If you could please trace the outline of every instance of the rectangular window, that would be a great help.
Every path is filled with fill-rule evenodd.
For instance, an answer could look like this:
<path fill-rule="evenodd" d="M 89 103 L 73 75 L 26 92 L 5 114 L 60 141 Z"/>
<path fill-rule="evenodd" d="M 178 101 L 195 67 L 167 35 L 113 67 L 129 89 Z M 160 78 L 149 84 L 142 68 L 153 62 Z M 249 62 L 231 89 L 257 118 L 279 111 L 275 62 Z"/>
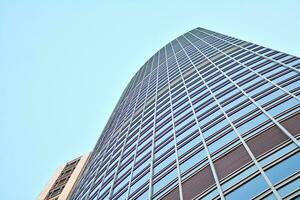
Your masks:
<path fill-rule="evenodd" d="M 266 171 L 266 173 L 272 183 L 275 184 L 285 179 L 291 175 L 295 173 L 300 171 L 299 162 L 300 164 L 300 154 L 299 152 L 282 161 Z"/>
<path fill-rule="evenodd" d="M 171 172 L 166 175 L 161 179 L 154 184 L 153 188 L 153 192 L 155 193 L 162 189 L 163 187 L 167 185 L 176 178 L 177 178 L 177 174 L 176 167 L 175 169 L 171 171 Z"/>
<path fill-rule="evenodd" d="M 252 179 L 240 186 L 236 189 L 225 196 L 226 199 L 229 200 L 234 200 L 239 199 L 242 197 L 244 199 L 251 199 L 255 196 L 268 188 L 268 186 L 264 179 L 261 175 L 259 175 Z"/>
<path fill-rule="evenodd" d="M 203 148 L 202 150 L 197 153 L 185 161 L 181 164 L 180 165 L 180 169 L 181 173 L 184 173 L 185 172 L 192 167 L 198 163 L 205 158 L 206 158 L 206 154 Z"/>
<path fill-rule="evenodd" d="M 235 132 L 233 131 L 230 132 L 213 142 L 212 144 L 208 145 L 208 148 L 210 153 L 214 153 L 217 150 L 223 147 L 227 144 L 234 140 L 234 139 L 238 137 L 237 136 Z"/>

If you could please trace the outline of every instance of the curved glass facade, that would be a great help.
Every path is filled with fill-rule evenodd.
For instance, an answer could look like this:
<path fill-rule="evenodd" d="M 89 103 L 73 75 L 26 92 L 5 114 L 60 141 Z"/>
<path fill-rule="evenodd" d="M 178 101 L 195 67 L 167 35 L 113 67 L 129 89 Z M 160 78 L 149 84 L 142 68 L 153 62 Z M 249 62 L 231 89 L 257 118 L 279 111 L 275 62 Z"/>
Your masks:
<path fill-rule="evenodd" d="M 267 199 L 296 198 L 300 193 L 300 81 L 300 58 L 201 28 L 196 28 L 170 42 L 149 59 L 134 76 L 124 91 L 98 141 L 89 160 L 86 168 L 70 198 L 76 200 L 97 199 L 242 199 Z"/>

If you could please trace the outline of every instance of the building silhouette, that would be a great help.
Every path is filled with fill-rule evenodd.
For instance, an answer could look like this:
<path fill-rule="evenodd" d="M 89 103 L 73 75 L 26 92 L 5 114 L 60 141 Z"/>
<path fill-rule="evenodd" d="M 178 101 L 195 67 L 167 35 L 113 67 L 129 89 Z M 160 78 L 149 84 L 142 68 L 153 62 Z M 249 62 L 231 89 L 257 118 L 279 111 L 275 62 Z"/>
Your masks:
<path fill-rule="evenodd" d="M 54 173 L 50 179 L 37 198 L 37 200 L 65 200 L 69 198 L 72 192 L 72 190 L 84 168 L 85 165 L 89 155 L 90 154 L 86 154 L 81 156 L 66 163 L 58 168 Z"/>
<path fill-rule="evenodd" d="M 109 119 L 90 157 L 86 167 L 71 197 L 72 200 L 119 199 L 236 199 L 292 199 L 300 195 L 300 86 L 300 59 L 294 56 L 201 28 L 196 28 L 175 39 L 162 48 L 143 65 L 128 84 Z"/>

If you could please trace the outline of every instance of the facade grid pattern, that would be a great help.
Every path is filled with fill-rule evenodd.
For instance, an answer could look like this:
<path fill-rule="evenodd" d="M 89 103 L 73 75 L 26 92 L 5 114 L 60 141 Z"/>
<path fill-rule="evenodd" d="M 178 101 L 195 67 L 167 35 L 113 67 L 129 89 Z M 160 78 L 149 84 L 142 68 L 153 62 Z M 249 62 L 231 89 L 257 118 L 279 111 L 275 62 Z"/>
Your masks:
<path fill-rule="evenodd" d="M 107 123 L 94 149 L 83 174 L 70 199 L 76 200 L 115 199 L 238 199 L 242 194 L 244 199 L 273 199 L 294 198 L 300 195 L 300 124 L 300 58 L 202 28 L 196 28 L 175 39 L 161 49 L 145 63 L 128 84 Z"/>

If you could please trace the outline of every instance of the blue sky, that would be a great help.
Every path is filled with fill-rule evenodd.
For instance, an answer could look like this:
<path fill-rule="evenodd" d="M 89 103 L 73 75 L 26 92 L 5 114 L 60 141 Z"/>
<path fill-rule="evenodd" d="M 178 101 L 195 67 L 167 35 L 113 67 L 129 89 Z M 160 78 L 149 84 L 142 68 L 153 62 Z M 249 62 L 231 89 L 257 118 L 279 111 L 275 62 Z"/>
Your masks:
<path fill-rule="evenodd" d="M 124 88 L 134 74 L 144 62 L 166 43 L 185 32 L 196 27 L 202 27 L 299 56 L 300 52 L 300 22 L 299 1 L 276 1 L 272 0 L 258 1 L 178 1 L 174 0 L 166 1 L 102 1 L 98 0 L 72 1 L 63 0 L 57 1 L 34 1 L 0 0 L 0 144 L 1 159 L 0 170 L 0 188 L 1 198 L 7 200 L 34 200 L 56 168 L 65 162 L 91 150 L 93 147 Z"/>

